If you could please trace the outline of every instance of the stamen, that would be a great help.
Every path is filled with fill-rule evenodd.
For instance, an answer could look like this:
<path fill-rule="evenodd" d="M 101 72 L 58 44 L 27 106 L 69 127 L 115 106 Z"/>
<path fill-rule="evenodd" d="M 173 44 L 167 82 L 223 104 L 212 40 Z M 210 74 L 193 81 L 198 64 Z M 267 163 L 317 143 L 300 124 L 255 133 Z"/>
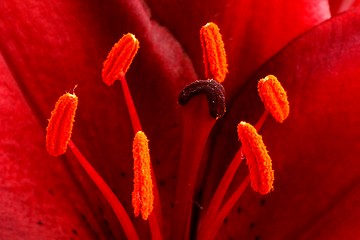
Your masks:
<path fill-rule="evenodd" d="M 216 81 L 212 80 L 198 80 L 193 82 L 184 88 L 180 94 L 178 100 L 180 105 L 185 105 L 191 98 L 200 94 L 205 94 L 209 105 L 209 111 L 211 116 L 215 119 L 221 117 L 225 114 L 226 110 L 225 101 L 225 91 L 222 85 Z"/>
<path fill-rule="evenodd" d="M 242 183 L 219 211 L 219 209 L 229 188 L 235 174 L 238 170 L 242 160 L 246 159 L 242 151 L 241 147 L 237 152 L 227 169 L 220 182 L 211 200 L 207 209 L 203 215 L 200 220 L 199 228 L 199 236 L 205 236 L 206 238 L 199 237 L 202 239 L 208 239 L 208 236 L 212 236 L 211 233 L 212 231 L 214 235 L 217 231 L 217 228 L 215 227 L 210 231 L 209 230 L 210 223 L 214 225 L 214 226 L 220 225 L 227 215 L 233 206 L 241 196 L 242 191 L 244 183 Z M 256 124 L 254 128 L 258 131 L 260 130 L 263 124 L 269 113 L 268 111 L 265 111 Z M 249 179 L 249 177 L 246 178 Z"/>
<path fill-rule="evenodd" d="M 209 225 L 214 224 L 215 218 L 217 214 L 222 202 L 233 178 L 241 163 L 243 159 L 240 149 L 234 158 L 231 162 L 227 169 L 216 190 L 213 195 L 207 210 L 201 219 L 199 227 L 199 236 L 205 236 L 208 232 L 214 230 L 209 230 Z M 199 239 L 208 239 L 200 237 Z M 216 229 L 215 233 L 218 231 Z"/>
<path fill-rule="evenodd" d="M 259 94 L 266 108 L 278 122 L 282 123 L 289 115 L 289 103 L 287 99 L 287 95 L 285 90 L 275 76 L 269 75 L 262 79 L 258 81 L 258 88 Z"/>
<path fill-rule="evenodd" d="M 70 139 L 78 101 L 78 97 L 74 94 L 67 93 L 59 98 L 51 115 L 47 129 L 46 142 L 47 149 L 50 155 L 57 156 L 64 154 L 68 145 L 77 159 L 86 172 L 104 196 L 114 211 L 120 223 L 121 224 L 128 239 L 138 240 L 139 238 L 135 229 L 131 221 L 124 208 L 112 191 L 102 178 L 90 164 Z"/>
<path fill-rule="evenodd" d="M 121 203 L 113 192 L 103 179 L 91 165 L 81 152 L 79 150 L 74 143 L 70 139 L 69 146 L 75 156 L 83 168 L 99 189 L 114 211 L 119 221 L 122 226 L 125 233 L 127 239 L 138 240 L 139 238 L 134 226 L 129 217 L 126 211 Z"/>
<path fill-rule="evenodd" d="M 128 69 L 134 58 L 139 48 L 139 42 L 133 34 L 129 33 L 121 38 L 113 47 L 109 53 L 106 60 L 103 65 L 102 76 L 104 82 L 109 85 L 109 86 L 113 84 L 115 80 L 119 80 L 123 78 L 128 70 Z"/>
<path fill-rule="evenodd" d="M 251 125 L 243 121 L 238 124 L 238 135 L 240 140 L 242 144 L 242 149 L 247 160 L 247 164 L 249 168 L 250 177 L 251 181 L 251 185 L 253 189 L 261 194 L 266 194 L 273 190 L 274 173 L 272 167 L 271 159 L 268 154 L 265 146 L 262 140 L 262 137 L 257 133 L 255 128 Z"/>
<path fill-rule="evenodd" d="M 135 36 L 131 34 L 126 34 L 112 49 L 108 56 L 108 59 L 104 62 L 103 75 L 103 80 L 110 86 L 116 79 L 120 80 L 124 96 L 133 128 L 134 134 L 142 130 L 141 124 L 129 89 L 125 76 L 126 71 L 123 71 L 121 67 L 121 61 L 120 64 L 120 70 L 109 63 L 112 62 L 121 60 L 121 56 L 126 56 L 129 60 L 127 64 L 126 70 L 127 70 L 139 48 L 139 43 Z M 153 187 L 155 206 L 154 213 L 149 216 L 149 221 L 152 238 L 162 240 L 162 235 L 160 229 L 161 224 L 162 226 L 162 217 L 160 200 L 157 186 L 156 183 Z M 128 50 L 125 49 L 124 52 L 120 52 L 121 48 L 117 49 L 116 45 L 121 45 L 122 39 L 124 39 L 123 44 L 128 44 Z M 151 171 L 153 182 L 157 183 L 156 182 L 154 172 L 155 171 Z M 107 75 L 106 72 L 113 72 L 113 75 Z M 126 43 L 125 40 L 129 40 L 129 43 Z M 115 50 L 120 54 L 115 54 Z M 151 170 L 153 168 L 150 163 Z M 117 72 L 118 76 L 116 77 Z"/>
<path fill-rule="evenodd" d="M 214 218 L 208 220 L 212 221 L 205 227 L 207 227 L 206 231 L 200 232 L 201 236 L 200 234 L 199 240 L 205 240 L 214 239 L 225 218 L 227 217 L 231 210 L 238 201 L 240 197 L 241 197 L 249 183 L 249 176 L 246 176 L 245 178 L 230 197 L 226 201 L 217 214 Z"/>
<path fill-rule="evenodd" d="M 200 38 L 203 51 L 203 58 L 205 69 L 205 74 L 208 79 L 214 79 L 220 83 L 223 82 L 228 72 L 226 54 L 223 41 L 218 27 L 215 23 L 210 22 L 203 26 L 200 31 Z"/>
<path fill-rule="evenodd" d="M 153 186 L 151 176 L 150 157 L 148 145 L 148 140 L 145 134 L 140 130 L 135 136 L 133 143 L 134 172 L 134 189 L 132 195 L 132 203 L 134 208 L 134 212 L 135 216 L 138 216 L 140 212 L 144 220 L 147 220 L 149 216 L 153 209 L 153 203 L 154 199 L 153 190 Z"/>
<path fill-rule="evenodd" d="M 66 93 L 59 98 L 55 105 L 55 109 L 51 112 L 51 116 L 46 130 L 47 131 L 46 138 L 46 147 L 49 154 L 53 156 L 57 156 L 61 155 L 65 153 L 71 136 L 75 114 L 77 108 L 78 102 L 78 97 L 74 94 Z"/>

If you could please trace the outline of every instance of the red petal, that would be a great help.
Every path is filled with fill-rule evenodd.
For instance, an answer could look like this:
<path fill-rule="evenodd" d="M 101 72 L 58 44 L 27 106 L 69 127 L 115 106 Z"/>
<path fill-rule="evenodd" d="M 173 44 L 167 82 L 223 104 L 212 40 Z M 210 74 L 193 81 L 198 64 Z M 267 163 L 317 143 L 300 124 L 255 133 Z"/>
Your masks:
<path fill-rule="evenodd" d="M 172 1 L 146 0 L 152 11 L 153 18 L 163 25 L 166 26 L 182 45 L 184 49 L 190 56 L 194 63 L 195 68 L 201 78 L 205 78 L 204 74 L 199 36 L 199 29 L 206 23 L 210 21 L 215 22 L 219 27 L 225 44 L 225 48 L 227 52 L 229 67 L 229 74 L 224 83 L 227 90 L 227 95 L 231 96 L 234 91 L 262 64 L 289 42 L 307 30 L 330 17 L 328 2 L 327 0 L 314 1 L 310 0 L 292 1 L 282 0 L 264 1 L 260 0 L 252 1 L 211 1 L 207 0 L 199 1 Z"/>
<path fill-rule="evenodd" d="M 78 236 L 84 239 L 91 239 L 97 236 L 107 235 L 108 231 L 102 222 L 99 226 L 98 216 L 91 209 L 82 191 L 74 180 L 67 162 L 60 158 L 56 159 L 47 154 L 44 141 L 45 131 L 34 116 L 9 70 L 1 55 L 0 60 L 0 76 L 2 83 L 0 87 L 0 95 L 1 99 L 0 106 L 1 121 L 0 160 L 1 169 L 0 179 L 1 183 L 0 200 L 1 211 L 0 218 L 1 225 L 0 232 L 0 239 L 21 239 L 26 238 L 47 239 L 60 238 L 67 239 L 74 238 Z M 95 201 L 99 202 L 98 196 L 94 195 Z"/>
<path fill-rule="evenodd" d="M 247 112 L 230 116 L 233 119 L 254 121 L 254 112 L 258 118 L 262 108 L 260 98 L 256 96 L 256 80 L 270 73 L 275 74 L 288 92 L 290 107 L 289 118 L 282 124 L 278 124 L 272 119 L 267 120 L 261 132 L 273 161 L 275 176 L 274 192 L 262 200 L 254 193 L 248 191 L 229 216 L 220 233 L 236 239 L 240 237 L 250 239 L 258 238 L 275 239 L 357 239 L 360 233 L 358 226 L 360 213 L 358 202 L 360 202 L 358 157 L 360 153 L 359 141 L 360 131 L 360 111 L 358 105 L 360 101 L 360 85 L 358 80 L 360 61 L 360 35 L 358 29 L 360 22 L 360 11 L 358 10 L 340 16 L 319 26 L 288 46 L 253 77 L 250 84 L 241 92 L 248 96 L 240 95 L 229 107 L 230 111 L 239 109 Z M 236 123 L 225 120 L 221 133 L 231 128 L 235 132 Z M 219 165 L 214 163 L 213 167 L 224 165 L 223 156 L 218 149 Z M 217 141 L 223 142 L 220 136 Z"/>
<path fill-rule="evenodd" d="M 121 1 L 115 4 L 102 2 L 92 3 L 85 1 L 14 1 L 5 1 L 0 7 L 0 12 L 6 12 L 8 17 L 0 21 L 1 34 L 0 39 L 2 50 L 9 66 L 27 99 L 38 116 L 44 129 L 57 98 L 67 91 L 71 91 L 77 83 L 76 93 L 79 98 L 79 104 L 72 138 L 88 159 L 105 179 L 132 216 L 133 210 L 131 206 L 132 176 L 132 167 L 131 144 L 133 134 L 120 86 L 116 84 L 110 88 L 103 83 L 101 77 L 102 64 L 112 46 L 124 33 L 133 32 L 140 41 L 140 49 L 127 75 L 129 86 L 135 100 L 144 129 L 150 140 L 150 148 L 158 179 L 164 185 L 160 189 L 165 207 L 171 204 L 175 183 L 174 176 L 180 149 L 180 119 L 176 100 L 181 88 L 196 77 L 191 64 L 176 41 L 166 30 L 150 20 L 148 13 L 140 1 Z M 118 223 L 114 220 L 111 227 L 120 234 Z M 106 218 L 112 218 L 113 214 L 105 210 Z M 164 151 L 164 146 L 171 143 L 171 149 Z M 141 229 L 147 230 L 145 223 L 140 222 Z M 94 211 L 99 212 L 98 208 L 94 206 Z M 33 157 L 27 157 L 28 162 Z M 168 207 L 164 211 L 167 215 Z M 87 177 L 84 182 L 90 181 Z"/>
<path fill-rule="evenodd" d="M 360 1 L 358 0 L 329 0 L 329 4 L 331 12 L 332 15 L 336 15 L 340 13 L 344 12 L 356 7 L 360 6 Z"/>
<path fill-rule="evenodd" d="M 119 86 L 109 89 L 101 81 L 101 67 L 107 53 L 122 34 L 130 31 L 140 38 L 140 52 L 130 69 L 128 79 L 141 119 L 150 139 L 150 145 L 159 179 L 165 185 L 161 188 L 166 214 L 170 211 L 171 196 L 175 181 L 173 177 L 178 157 L 180 128 L 177 103 L 168 99 L 175 99 L 183 84 L 196 78 L 190 62 L 183 53 L 181 47 L 167 31 L 152 21 L 140 2 L 123 0 L 114 5 L 108 3 L 70 2 L 61 2 L 7 1 L 1 5 L 0 10 L 7 13 L 8 18 L 0 22 L 1 34 L 0 38 L 2 50 L 10 67 L 27 98 L 41 119 L 43 128 L 55 101 L 65 91 L 70 91 L 78 83 L 79 109 L 75 124 L 74 140 L 117 193 L 121 201 L 130 205 L 132 175 L 131 146 L 132 133 Z M 217 6 L 209 7 L 212 11 L 205 11 L 204 17 L 198 18 L 199 9 L 194 8 L 193 18 L 181 16 L 181 26 L 175 26 L 178 22 L 175 14 L 163 21 L 175 22 L 170 29 L 196 61 L 196 70 L 201 72 L 201 56 L 198 38 L 198 29 L 205 21 L 214 20 L 216 11 L 226 12 L 219 19 L 223 36 L 228 35 L 227 44 L 231 52 L 230 61 L 232 76 L 227 83 L 233 93 L 236 86 L 240 86 L 251 72 L 294 37 L 328 17 L 328 10 L 323 2 L 310 8 L 305 1 L 298 5 L 290 5 L 294 12 L 288 11 L 288 6 L 280 1 L 279 5 L 266 6 L 254 4 L 255 11 L 241 11 L 242 3 L 233 8 L 222 4 L 222 9 Z M 276 9 L 283 7 L 286 11 L 271 11 L 275 14 L 270 18 L 275 26 L 271 31 L 275 35 L 270 35 L 262 27 L 264 21 L 269 23 L 269 16 L 257 15 L 273 10 L 272 6 Z M 233 21 L 234 13 L 245 13 L 241 22 Z M 258 49 L 259 45 L 264 47 L 257 52 L 246 54 L 247 49 Z M 174 4 L 167 9 L 169 13 L 176 11 L 178 6 Z M 285 19 L 297 22 L 287 29 Z M 23 161 L 29 161 L 28 157 L 18 156 Z M 93 208 L 96 214 L 102 214 L 101 210 Z M 154 8 L 154 17 L 161 15 Z M 117 224 L 110 223 L 112 228 L 116 229 Z M 113 216 L 105 212 L 105 216 Z M 279 24 L 286 25 L 279 28 Z M 89 180 L 85 178 L 83 184 Z M 133 210 L 129 207 L 129 214 Z"/>

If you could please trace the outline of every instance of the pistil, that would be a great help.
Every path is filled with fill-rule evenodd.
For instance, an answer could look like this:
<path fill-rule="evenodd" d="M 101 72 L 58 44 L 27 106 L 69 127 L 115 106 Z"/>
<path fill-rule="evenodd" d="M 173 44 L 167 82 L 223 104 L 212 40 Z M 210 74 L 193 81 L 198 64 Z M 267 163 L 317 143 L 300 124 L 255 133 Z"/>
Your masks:
<path fill-rule="evenodd" d="M 172 236 L 178 239 L 188 239 L 190 232 L 190 226 L 193 204 L 193 198 L 196 185 L 199 168 L 204 155 L 204 150 L 209 134 L 217 119 L 225 113 L 225 94 L 224 89 L 221 84 L 213 80 L 196 81 L 185 87 L 179 96 L 179 102 L 183 106 L 183 132 L 182 149 L 176 189 L 175 205 Z"/>
<path fill-rule="evenodd" d="M 183 89 L 179 97 L 179 104 L 184 105 L 183 112 L 183 142 L 178 175 L 175 204 L 175 209 L 172 235 L 179 239 L 187 239 L 190 234 L 190 226 L 193 204 L 193 198 L 200 164 L 204 157 L 204 150 L 210 132 L 215 123 L 215 120 L 221 117 L 225 112 L 225 93 L 224 89 L 220 83 L 224 81 L 226 74 L 228 73 L 225 49 L 219 29 L 215 23 L 208 23 L 200 29 L 200 38 L 203 51 L 203 58 L 206 77 L 213 80 L 199 80 L 192 83 Z M 198 97 L 189 102 L 189 100 L 199 94 L 204 94 L 208 102 L 210 117 L 207 113 L 205 105 L 206 103 L 204 99 Z"/>

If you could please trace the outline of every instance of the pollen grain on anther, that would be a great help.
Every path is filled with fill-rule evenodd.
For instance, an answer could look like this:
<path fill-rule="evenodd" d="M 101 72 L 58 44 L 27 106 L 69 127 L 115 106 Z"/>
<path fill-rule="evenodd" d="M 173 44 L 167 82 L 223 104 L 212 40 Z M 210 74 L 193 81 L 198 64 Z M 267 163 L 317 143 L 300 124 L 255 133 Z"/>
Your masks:
<path fill-rule="evenodd" d="M 135 217 L 141 213 L 143 219 L 147 220 L 149 216 L 153 209 L 154 196 L 153 191 L 153 185 L 151 175 L 150 157 L 148 144 L 148 140 L 144 132 L 140 131 L 135 134 L 133 145 L 134 171 L 134 189 L 132 193 L 132 203 L 134 210 Z"/>
<path fill-rule="evenodd" d="M 129 33 L 123 36 L 113 47 L 109 53 L 103 65 L 102 74 L 103 81 L 109 86 L 113 84 L 115 80 L 119 80 L 123 79 L 139 48 L 139 42 L 133 34 Z"/>
<path fill-rule="evenodd" d="M 228 72 L 228 68 L 226 54 L 224 44 L 218 27 L 215 23 L 209 22 L 201 28 L 200 33 L 200 39 L 203 51 L 203 60 L 205 68 L 205 74 L 208 79 L 214 79 L 219 82 L 223 82 Z"/>
<path fill-rule="evenodd" d="M 274 172 L 272 169 L 272 162 L 270 157 L 263 142 L 262 138 L 257 132 L 255 128 L 250 124 L 243 121 L 239 123 L 237 128 L 238 132 L 238 136 L 242 144 L 242 150 L 246 157 L 247 163 L 249 170 L 251 185 L 253 189 L 261 194 L 266 194 L 273 190 Z"/>
<path fill-rule="evenodd" d="M 269 75 L 264 78 L 259 80 L 258 85 L 258 91 L 262 101 L 264 103 L 265 107 L 271 114 L 275 119 L 277 121 L 281 123 L 288 117 L 290 109 L 288 100 L 286 92 L 279 81 L 278 81 L 276 77 L 272 75 Z"/>
<path fill-rule="evenodd" d="M 78 97 L 74 94 L 66 93 L 59 98 L 55 105 L 55 109 L 51 112 L 51 116 L 46 130 L 46 147 L 49 154 L 53 156 L 58 156 L 65 153 L 72 133 L 73 124 L 78 103 Z"/>

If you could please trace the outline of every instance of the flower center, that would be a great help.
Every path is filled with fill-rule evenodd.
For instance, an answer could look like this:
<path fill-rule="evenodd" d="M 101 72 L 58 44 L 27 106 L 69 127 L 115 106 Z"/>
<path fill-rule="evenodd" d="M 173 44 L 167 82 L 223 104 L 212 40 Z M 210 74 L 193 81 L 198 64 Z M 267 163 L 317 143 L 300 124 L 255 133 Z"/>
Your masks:
<path fill-rule="evenodd" d="M 194 196 L 197 185 L 200 166 L 207 163 L 205 147 L 212 129 L 217 120 L 225 114 L 225 90 L 221 84 L 224 80 L 228 71 L 225 50 L 218 27 L 213 23 L 209 23 L 201 28 L 200 32 L 206 76 L 209 80 L 197 80 L 185 87 L 179 96 L 178 102 L 182 106 L 183 124 L 182 149 L 178 168 L 175 200 L 171 234 L 171 239 L 187 239 L 196 235 L 198 239 L 214 239 L 225 218 L 238 200 L 250 182 L 253 189 L 261 194 L 266 194 L 273 190 L 274 175 L 270 158 L 260 135 L 257 134 L 270 112 L 278 122 L 283 122 L 289 114 L 289 107 L 285 90 L 274 76 L 270 75 L 259 81 L 258 88 L 260 96 L 267 109 L 254 127 L 248 123 L 240 122 L 237 129 L 239 138 L 242 144 L 222 178 L 208 206 L 205 207 L 198 224 L 194 222 L 192 215 Z M 104 63 L 102 74 L 104 82 L 110 86 L 118 79 L 121 83 L 134 132 L 133 150 L 134 168 L 134 189 L 132 193 L 132 202 L 135 216 L 141 215 L 144 220 L 149 221 L 151 234 L 153 239 L 160 239 L 164 237 L 162 232 L 163 220 L 161 212 L 161 203 L 151 161 L 147 138 L 142 128 L 125 76 L 128 69 L 139 48 L 139 41 L 130 33 L 123 36 L 113 47 Z M 139 239 L 137 232 L 122 204 L 97 172 L 89 163 L 70 139 L 78 100 L 75 94 L 66 93 L 58 100 L 52 113 L 47 129 L 46 144 L 49 154 L 56 156 L 64 154 L 68 145 L 77 159 L 112 207 L 128 239 Z M 228 199 L 224 197 L 243 159 L 246 159 L 250 175 L 245 177 Z"/>

